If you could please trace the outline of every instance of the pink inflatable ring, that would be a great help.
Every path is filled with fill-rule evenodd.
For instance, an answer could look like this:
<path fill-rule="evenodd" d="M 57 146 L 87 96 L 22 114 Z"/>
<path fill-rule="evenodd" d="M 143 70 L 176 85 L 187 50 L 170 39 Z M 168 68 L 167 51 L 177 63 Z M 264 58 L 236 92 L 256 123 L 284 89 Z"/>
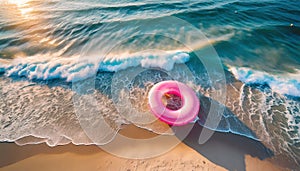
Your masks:
<path fill-rule="evenodd" d="M 179 126 L 189 123 L 195 119 L 198 114 L 200 105 L 199 100 L 194 92 L 191 88 L 180 82 L 174 81 L 164 81 L 158 83 L 152 87 L 149 93 L 148 98 L 148 102 L 152 113 L 158 118 L 162 121 L 170 125 Z M 180 103 L 177 102 L 177 107 L 173 105 L 164 104 L 163 100 L 165 97 L 170 98 L 174 98 L 180 99 Z"/>

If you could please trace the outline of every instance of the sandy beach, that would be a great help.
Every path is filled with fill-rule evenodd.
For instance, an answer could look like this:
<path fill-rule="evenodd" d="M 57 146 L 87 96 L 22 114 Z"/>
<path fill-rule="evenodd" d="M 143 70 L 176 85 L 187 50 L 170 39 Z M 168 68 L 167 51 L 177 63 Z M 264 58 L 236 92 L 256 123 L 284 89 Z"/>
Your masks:
<path fill-rule="evenodd" d="M 239 146 L 240 142 L 245 140 L 244 138 L 229 134 L 215 133 L 207 143 L 197 146 L 196 143 L 192 143 L 192 137 L 199 131 L 192 131 L 185 141 L 170 151 L 160 156 L 154 158 L 139 160 L 119 158 L 104 151 L 100 148 L 94 145 L 86 146 L 76 146 L 71 144 L 63 146 L 50 147 L 45 144 L 19 146 L 13 143 L 0 143 L 0 150 L 1 155 L 0 160 L 0 171 L 42 170 L 47 171 L 70 170 L 74 171 L 95 170 L 180 170 L 244 170 L 248 171 L 261 170 L 273 170 L 271 171 L 287 170 L 272 164 L 268 159 L 260 160 L 265 155 L 261 146 L 254 141 L 249 142 L 245 141 Z M 130 126 L 120 131 L 121 134 L 130 137 L 139 138 L 143 139 L 155 136 L 155 134 L 133 126 Z M 149 151 L 156 147 L 144 147 Z"/>

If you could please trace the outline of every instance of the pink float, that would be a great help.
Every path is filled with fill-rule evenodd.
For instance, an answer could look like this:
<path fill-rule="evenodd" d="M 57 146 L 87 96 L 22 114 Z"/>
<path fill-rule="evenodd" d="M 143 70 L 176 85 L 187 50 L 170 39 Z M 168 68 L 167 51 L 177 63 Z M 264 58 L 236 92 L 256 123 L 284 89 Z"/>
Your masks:
<path fill-rule="evenodd" d="M 152 87 L 149 93 L 148 98 L 148 102 L 152 113 L 158 118 L 162 121 L 170 125 L 179 126 L 187 124 L 194 120 L 198 114 L 200 106 L 199 100 L 193 90 L 193 89 L 182 83 L 177 81 L 164 81 L 158 83 Z M 175 107 L 171 105 L 164 104 L 163 99 L 166 97 L 172 97 L 170 96 L 180 98 L 180 103 L 176 102 L 181 105 L 179 107 Z"/>

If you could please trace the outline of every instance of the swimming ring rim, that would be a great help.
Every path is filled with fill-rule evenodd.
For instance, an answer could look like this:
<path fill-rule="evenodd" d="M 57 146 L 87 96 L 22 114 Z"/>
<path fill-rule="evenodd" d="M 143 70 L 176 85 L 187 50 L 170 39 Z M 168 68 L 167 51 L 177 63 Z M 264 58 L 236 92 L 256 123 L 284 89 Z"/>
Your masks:
<path fill-rule="evenodd" d="M 182 83 L 177 81 L 162 81 L 153 86 L 149 92 L 148 97 L 148 103 L 151 111 L 157 118 L 166 123 L 170 125 L 176 126 L 180 126 L 185 125 L 189 123 L 194 120 L 197 116 L 200 108 L 200 103 L 193 89 Z M 162 97 L 166 94 L 172 94 L 180 97 L 182 101 L 182 107 L 177 110 L 173 110 L 166 107 L 162 101 Z"/>

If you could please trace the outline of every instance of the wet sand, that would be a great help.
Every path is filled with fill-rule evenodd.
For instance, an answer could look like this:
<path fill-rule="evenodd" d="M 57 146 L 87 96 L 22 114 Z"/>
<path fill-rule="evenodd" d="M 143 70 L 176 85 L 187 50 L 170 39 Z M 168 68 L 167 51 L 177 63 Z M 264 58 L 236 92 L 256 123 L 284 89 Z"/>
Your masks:
<path fill-rule="evenodd" d="M 271 163 L 263 150 L 265 150 L 258 142 L 250 140 L 248 143 L 244 138 L 235 135 L 220 133 L 216 133 L 204 144 L 200 145 L 196 143 L 197 139 L 195 134 L 199 133 L 199 129 L 197 126 L 185 140 L 170 151 L 157 157 L 148 159 L 139 159 L 141 160 L 120 158 L 110 154 L 104 151 L 100 148 L 94 145 L 86 146 L 67 145 L 54 147 L 50 147 L 45 144 L 19 146 L 13 143 L 0 143 L 0 171 L 39 170 L 49 171 L 68 170 L 80 171 L 91 170 L 167 170 L 248 170 L 270 170 L 274 171 L 281 170 L 286 170 Z M 133 126 L 121 130 L 121 134 L 130 137 L 140 139 L 156 136 L 155 134 Z M 150 151 L 156 147 L 145 147 L 145 151 Z"/>

